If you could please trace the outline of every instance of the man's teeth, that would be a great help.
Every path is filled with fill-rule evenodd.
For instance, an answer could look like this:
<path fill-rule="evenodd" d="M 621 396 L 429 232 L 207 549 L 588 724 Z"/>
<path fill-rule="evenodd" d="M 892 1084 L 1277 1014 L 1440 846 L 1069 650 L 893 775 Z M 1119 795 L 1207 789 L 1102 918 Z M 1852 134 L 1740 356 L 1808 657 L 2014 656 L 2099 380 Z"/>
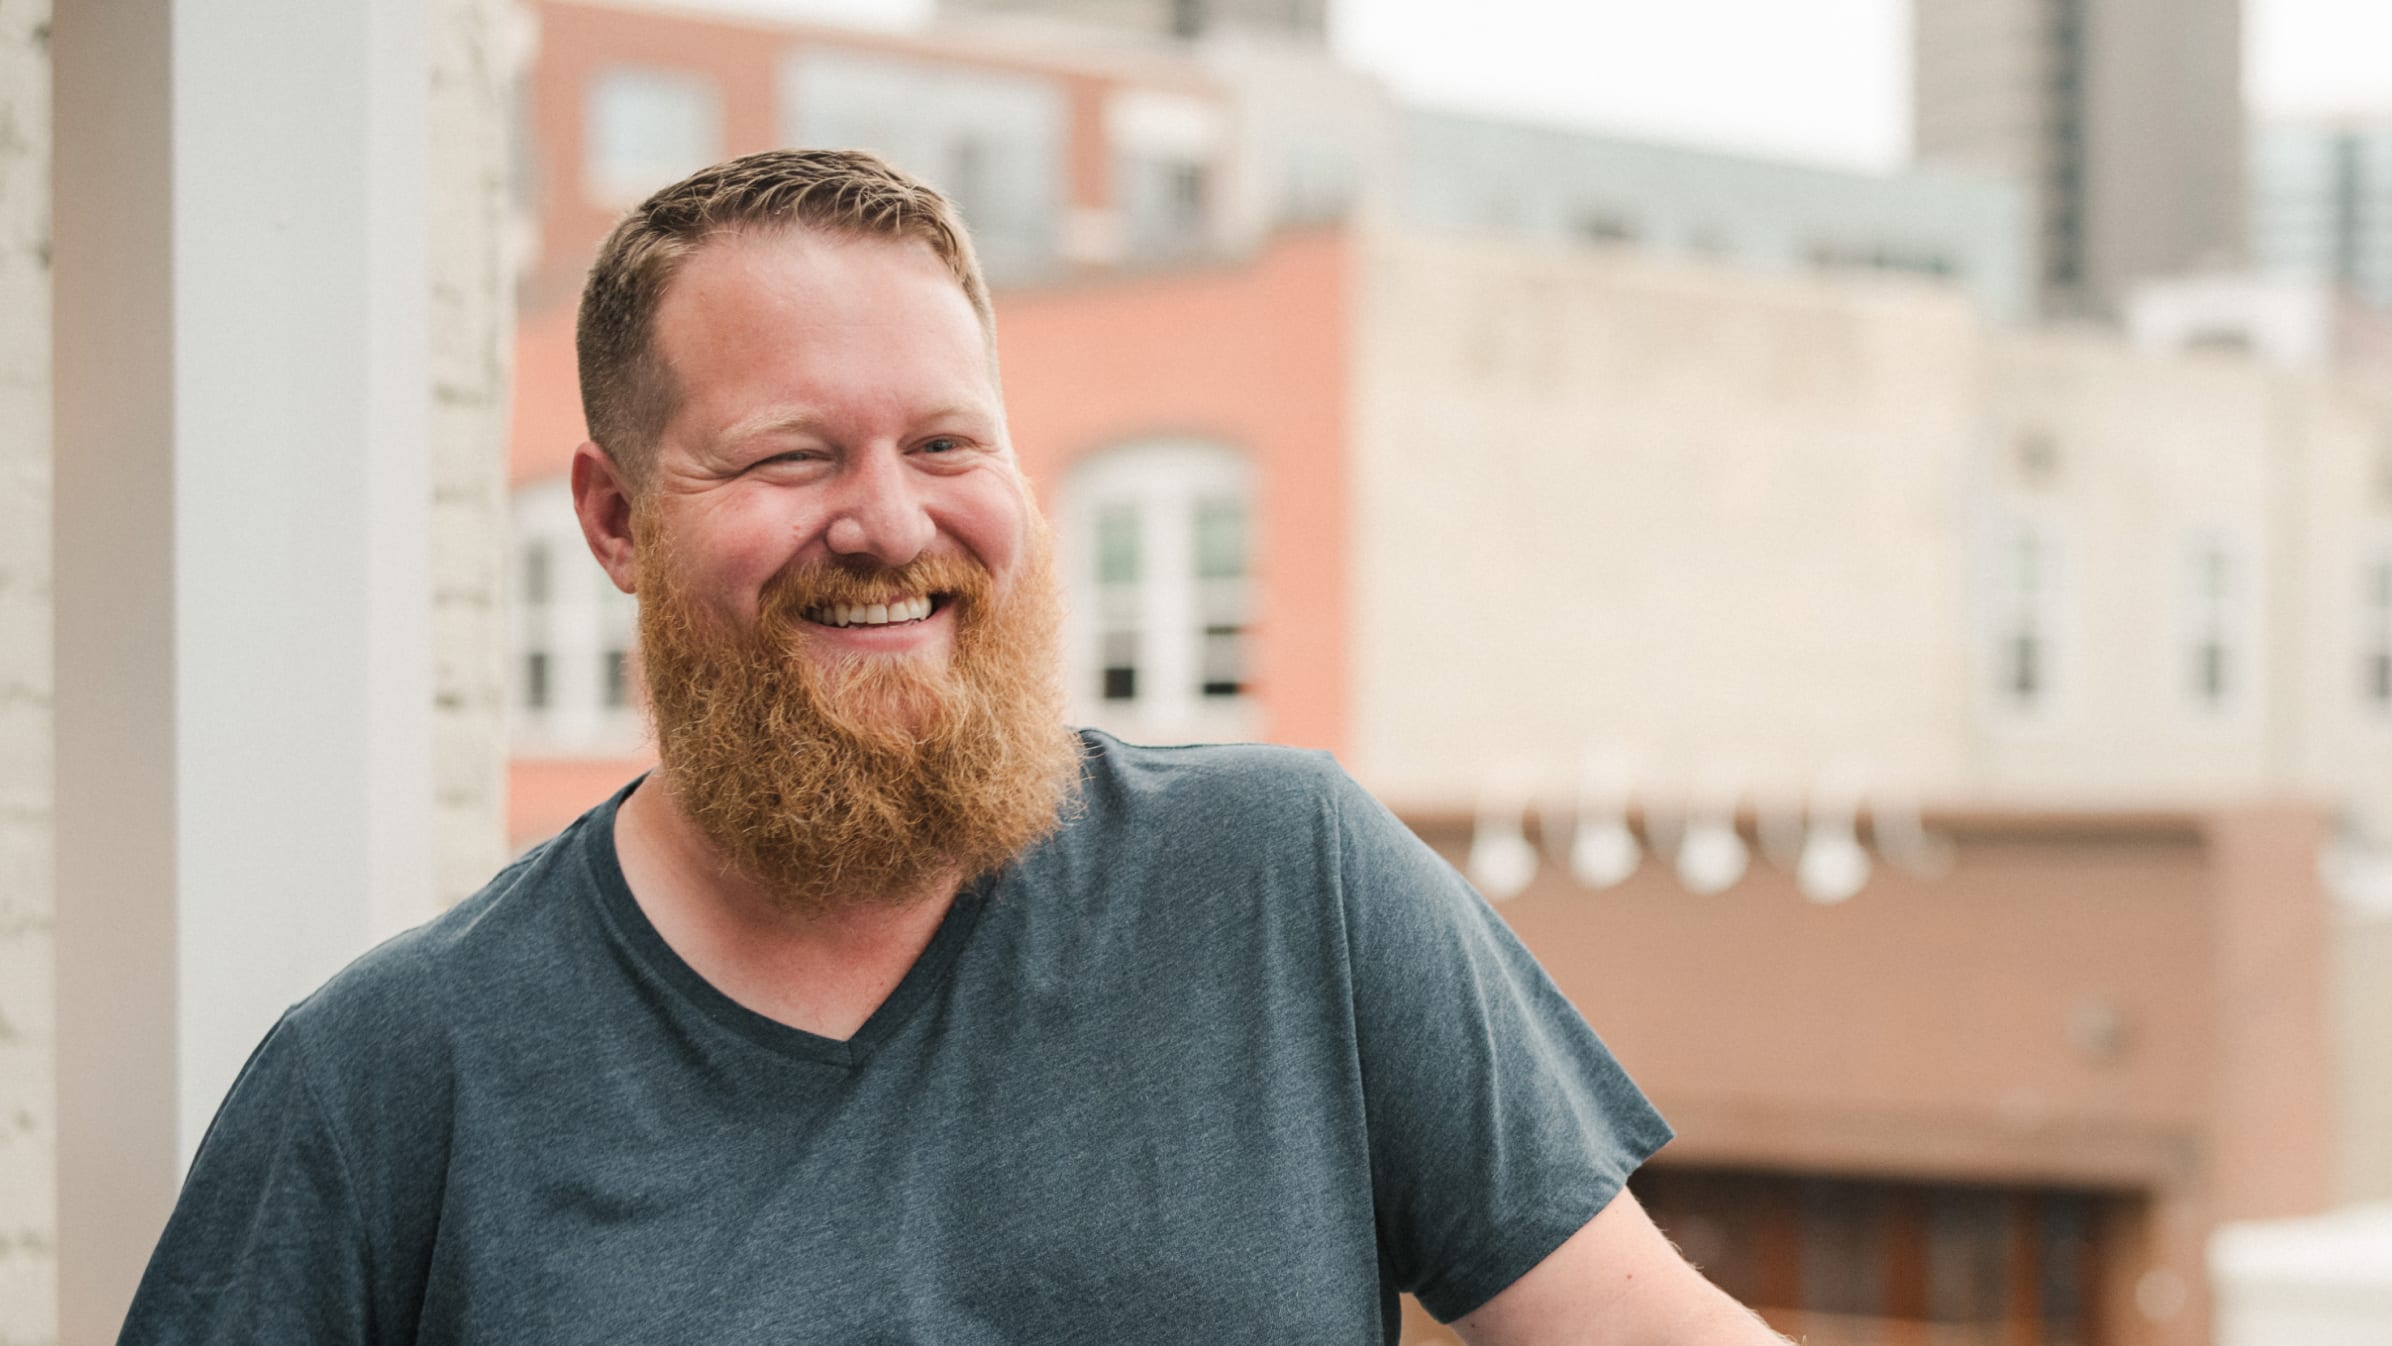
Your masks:
<path fill-rule="evenodd" d="M 831 605 L 810 610 L 808 618 L 822 624 L 837 626 L 859 626 L 882 625 L 927 619 L 933 607 L 930 597 L 923 596 L 885 604 L 853 605 Z"/>

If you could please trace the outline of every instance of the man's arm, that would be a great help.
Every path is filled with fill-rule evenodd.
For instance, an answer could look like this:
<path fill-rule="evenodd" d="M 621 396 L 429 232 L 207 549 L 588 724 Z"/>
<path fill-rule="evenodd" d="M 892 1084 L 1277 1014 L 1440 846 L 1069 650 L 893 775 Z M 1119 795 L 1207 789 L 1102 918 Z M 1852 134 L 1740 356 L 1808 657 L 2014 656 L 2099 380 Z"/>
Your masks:
<path fill-rule="evenodd" d="M 363 1346 L 374 1339 L 369 1252 L 349 1169 L 312 1089 L 287 1015 L 252 1055 L 209 1129 L 133 1300 L 117 1346 Z"/>
<path fill-rule="evenodd" d="M 1787 1340 L 1704 1278 L 1667 1240 L 1625 1188 L 1598 1215 L 1514 1283 L 1453 1324 L 1471 1346 L 1783 1346 Z"/>

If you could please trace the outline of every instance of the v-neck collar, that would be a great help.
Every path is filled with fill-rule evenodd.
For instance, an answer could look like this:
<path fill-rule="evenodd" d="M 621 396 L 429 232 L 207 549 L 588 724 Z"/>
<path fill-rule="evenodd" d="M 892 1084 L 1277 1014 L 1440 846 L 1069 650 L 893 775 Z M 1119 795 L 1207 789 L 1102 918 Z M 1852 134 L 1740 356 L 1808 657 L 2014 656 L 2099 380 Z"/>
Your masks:
<path fill-rule="evenodd" d="M 959 891 L 931 939 L 898 984 L 849 1039 L 835 1039 L 789 1026 L 744 1006 L 710 983 L 669 945 L 638 904 L 623 873 L 615 844 L 615 823 L 622 802 L 646 779 L 645 775 L 625 786 L 587 818 L 582 829 L 582 852 L 603 921 L 642 967 L 710 1020 L 772 1052 L 792 1058 L 853 1068 L 862 1066 L 940 986 L 967 941 L 998 877 L 994 874 L 974 880 Z"/>

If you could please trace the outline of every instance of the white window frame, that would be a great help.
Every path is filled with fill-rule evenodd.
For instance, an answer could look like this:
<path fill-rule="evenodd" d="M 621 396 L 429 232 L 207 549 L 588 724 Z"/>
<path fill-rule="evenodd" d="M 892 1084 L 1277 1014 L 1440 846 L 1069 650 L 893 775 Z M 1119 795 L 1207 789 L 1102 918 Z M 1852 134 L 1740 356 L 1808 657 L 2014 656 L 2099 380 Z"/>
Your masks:
<path fill-rule="evenodd" d="M 568 483 L 560 479 L 526 485 L 511 500 L 513 530 L 507 573 L 509 652 L 506 701 L 511 751 L 525 757 L 613 757 L 636 753 L 644 739 L 644 719 L 632 664 L 636 625 L 636 603 L 618 590 L 590 555 L 571 505 Z M 523 592 L 530 556 L 537 549 L 547 554 L 547 598 L 542 602 Z M 544 706 L 528 705 L 526 671 L 534 654 L 546 656 L 547 700 Z M 608 651 L 620 651 L 625 659 L 625 693 L 619 705 L 607 705 Z"/>
<path fill-rule="evenodd" d="M 713 77 L 699 70 L 615 62 L 592 71 L 585 92 L 581 173 L 585 195 L 594 203 L 613 210 L 629 207 L 662 187 L 725 157 L 723 94 Z M 605 140 L 605 129 L 613 120 L 607 106 L 611 99 L 626 95 L 653 100 L 685 99 L 697 122 L 697 141 L 675 153 L 657 153 L 649 157 L 621 156 Z"/>
<path fill-rule="evenodd" d="M 1978 653 L 1974 681 L 1989 719 L 2000 725 L 2023 727 L 2050 725 L 2060 720 L 2072 694 L 2071 580 L 2065 536 L 2057 521 L 2045 512 L 2014 510 L 1997 514 L 1984 528 L 1979 557 Z M 2036 693 L 2023 700 L 2014 689 L 2013 640 L 2024 630 L 2038 642 Z M 2022 548 L 2031 543 L 2037 549 L 2036 573 L 2030 585 L 2021 565 Z"/>
<path fill-rule="evenodd" d="M 2354 689 L 2361 712 L 2379 723 L 2392 724 L 2392 695 L 2380 697 L 2375 693 L 2376 661 L 2380 659 L 2392 666 L 2392 536 L 2378 535 L 2361 550 L 2353 594 L 2352 670 L 2356 677 Z M 2387 668 L 2388 690 L 2392 690 L 2392 667 Z"/>
<path fill-rule="evenodd" d="M 1190 440 L 1157 440 L 1122 445 L 1083 458 L 1066 473 L 1058 497 L 1058 556 L 1069 606 L 1065 633 L 1068 703 L 1073 719 L 1134 740 L 1153 742 L 1232 741 L 1253 738 L 1260 720 L 1252 685 L 1256 602 L 1254 468 L 1243 455 L 1225 446 Z M 1105 625 L 1095 551 L 1099 517 L 1109 510 L 1128 510 L 1137 521 L 1140 555 L 1133 618 L 1139 639 L 1136 695 L 1109 701 L 1102 694 Z M 1196 515 L 1202 501 L 1239 500 L 1246 517 L 1245 573 L 1239 581 L 1200 580 L 1196 571 Z M 1239 695 L 1202 694 L 1206 586 L 1234 585 L 1227 599 L 1245 633 Z"/>
<path fill-rule="evenodd" d="M 2259 701 L 2263 669 L 2260 607 L 2261 577 L 2257 550 L 2247 539 L 2223 527 L 2195 529 L 2180 552 L 2176 580 L 2176 626 L 2170 646 L 2169 680 L 2175 698 L 2198 723 L 2231 724 L 2245 721 Z M 2217 643 L 2224 667 L 2222 693 L 2212 697 L 2201 684 L 2200 668 L 2205 645 Z M 2223 567 L 2222 583 L 2213 587 L 2212 567 Z"/>

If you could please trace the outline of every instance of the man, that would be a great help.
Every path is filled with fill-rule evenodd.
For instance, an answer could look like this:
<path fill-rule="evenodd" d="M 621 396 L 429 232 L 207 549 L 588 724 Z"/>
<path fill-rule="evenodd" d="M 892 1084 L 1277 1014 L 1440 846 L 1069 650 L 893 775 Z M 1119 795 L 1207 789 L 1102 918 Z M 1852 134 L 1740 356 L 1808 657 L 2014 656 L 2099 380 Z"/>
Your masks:
<path fill-rule="evenodd" d="M 640 602 L 641 649 L 662 764 L 445 916 L 372 952 L 285 1016 L 252 1058 L 203 1146 L 126 1325 L 125 1342 L 1393 1342 L 1405 1289 L 1479 1343 L 1734 1343 L 1778 1340 L 1675 1256 L 1621 1185 L 1669 1131 L 1476 894 L 1322 757 L 1264 748 L 1142 749 L 1064 730 L 1055 687 L 1056 593 L 1045 536 L 1005 435 L 988 296 L 960 222 L 937 194 L 864 154 L 778 151 L 724 164 L 660 192 L 617 227 L 593 268 L 578 331 L 590 433 L 572 466 L 575 505 L 598 563 Z"/>

